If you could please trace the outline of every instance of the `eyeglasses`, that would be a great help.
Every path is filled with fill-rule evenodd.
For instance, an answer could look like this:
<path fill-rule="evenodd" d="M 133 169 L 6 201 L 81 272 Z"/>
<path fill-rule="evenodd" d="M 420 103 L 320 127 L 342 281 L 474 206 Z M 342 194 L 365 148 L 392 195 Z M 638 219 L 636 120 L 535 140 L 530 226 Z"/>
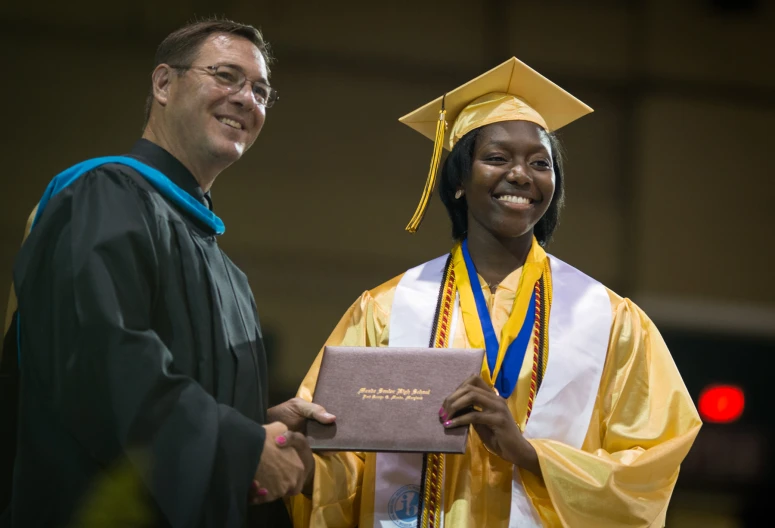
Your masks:
<path fill-rule="evenodd" d="M 173 68 L 180 70 L 186 70 L 190 69 L 200 71 L 213 77 L 218 85 L 222 87 L 230 94 L 237 93 L 242 90 L 246 82 L 250 82 L 254 98 L 257 104 L 269 108 L 273 106 L 279 98 L 277 90 L 262 81 L 250 81 L 244 73 L 238 68 L 228 65 L 218 65 L 202 67 L 198 66 L 183 66 L 169 65 Z"/>

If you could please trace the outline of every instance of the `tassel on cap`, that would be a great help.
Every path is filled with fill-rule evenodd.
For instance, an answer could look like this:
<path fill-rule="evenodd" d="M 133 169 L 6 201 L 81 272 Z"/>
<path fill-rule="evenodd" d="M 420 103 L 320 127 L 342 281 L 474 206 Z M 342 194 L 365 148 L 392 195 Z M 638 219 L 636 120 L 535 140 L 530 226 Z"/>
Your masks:
<path fill-rule="evenodd" d="M 445 97 L 442 97 L 442 104 L 439 113 L 439 118 L 436 125 L 436 132 L 434 142 L 434 148 L 429 171 L 421 199 L 413 216 L 405 230 L 411 233 L 415 233 L 419 227 L 422 221 L 435 186 L 438 169 L 440 161 L 447 124 L 446 120 Z"/>

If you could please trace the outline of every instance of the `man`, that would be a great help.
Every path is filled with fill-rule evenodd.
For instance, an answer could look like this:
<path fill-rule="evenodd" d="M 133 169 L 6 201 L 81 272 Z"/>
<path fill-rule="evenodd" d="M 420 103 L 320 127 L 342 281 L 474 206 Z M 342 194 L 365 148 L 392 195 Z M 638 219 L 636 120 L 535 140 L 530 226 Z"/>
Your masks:
<path fill-rule="evenodd" d="M 270 54 L 260 33 L 252 27 L 227 21 L 205 21 L 186 26 L 165 38 L 157 52 L 143 135 L 126 157 L 92 159 L 69 169 L 53 179 L 41 201 L 14 268 L 14 286 L 19 305 L 12 327 L 17 332 L 20 375 L 19 435 L 9 516 L 12 526 L 244 526 L 250 516 L 252 525 L 282 526 L 290 522 L 283 502 L 276 500 L 310 488 L 312 456 L 302 432 L 307 417 L 330 423 L 334 418 L 319 407 L 295 399 L 267 411 L 266 361 L 254 300 L 245 275 L 219 249 L 216 238 L 225 228 L 213 211 L 209 191 L 218 174 L 240 158 L 256 139 L 277 93 L 268 83 Z M 248 516 L 249 504 L 261 504 Z"/>

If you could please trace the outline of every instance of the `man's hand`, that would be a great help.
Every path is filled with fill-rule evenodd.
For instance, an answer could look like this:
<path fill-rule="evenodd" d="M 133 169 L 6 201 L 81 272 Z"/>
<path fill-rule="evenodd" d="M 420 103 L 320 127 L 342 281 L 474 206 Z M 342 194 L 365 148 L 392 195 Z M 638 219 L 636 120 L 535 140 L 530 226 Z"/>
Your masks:
<path fill-rule="evenodd" d="M 293 488 L 293 492 L 286 495 L 298 494 L 303 491 L 307 496 L 311 495 L 314 480 L 315 466 L 314 459 L 305 436 L 307 420 L 313 420 L 325 424 L 333 423 L 336 417 L 328 412 L 321 406 L 299 398 L 294 398 L 268 410 L 267 416 L 272 425 L 284 425 L 288 429 L 278 432 L 273 439 L 272 447 L 296 454 L 303 466 L 304 473 L 301 482 L 298 487 Z M 267 481 L 259 476 L 258 471 L 256 478 L 253 482 L 249 499 L 251 504 L 257 504 L 276 499 L 268 487 L 263 484 Z M 262 454 L 262 464 L 265 459 Z"/>
<path fill-rule="evenodd" d="M 282 447 L 290 441 L 285 435 L 298 435 L 300 439 L 293 437 L 293 444 L 301 442 L 309 449 L 305 438 L 297 433 L 290 433 L 285 425 L 279 422 L 275 422 L 264 426 L 266 436 L 260 462 L 255 474 L 253 486 L 249 497 L 250 503 L 269 502 L 286 496 L 295 495 L 301 492 L 307 479 L 308 471 L 298 452 L 304 448 L 294 449 L 286 449 Z"/>
<path fill-rule="evenodd" d="M 311 419 L 323 424 L 329 424 L 335 422 L 335 416 L 329 413 L 321 406 L 307 401 L 300 398 L 294 398 L 269 409 L 267 416 L 269 422 L 279 421 L 286 425 L 289 430 L 306 434 L 306 422 Z"/>
<path fill-rule="evenodd" d="M 311 494 L 315 465 L 312 453 L 305 436 L 297 432 L 286 430 L 281 434 L 277 435 L 273 441 L 274 448 L 285 454 L 295 454 L 302 465 L 302 473 L 300 479 L 295 481 L 290 489 L 283 496 L 295 495 L 303 491 L 308 495 Z M 264 485 L 266 476 L 260 475 L 261 463 L 252 485 L 249 498 L 250 504 L 258 504 L 271 501 L 281 497 L 272 496 L 269 486 Z M 283 424 L 276 422 L 264 428 L 276 426 L 284 429 Z M 269 432 L 267 428 L 267 438 L 269 438 Z M 264 454 L 262 454 L 262 464 L 264 460 Z M 265 453 L 268 445 L 265 443 Z"/>

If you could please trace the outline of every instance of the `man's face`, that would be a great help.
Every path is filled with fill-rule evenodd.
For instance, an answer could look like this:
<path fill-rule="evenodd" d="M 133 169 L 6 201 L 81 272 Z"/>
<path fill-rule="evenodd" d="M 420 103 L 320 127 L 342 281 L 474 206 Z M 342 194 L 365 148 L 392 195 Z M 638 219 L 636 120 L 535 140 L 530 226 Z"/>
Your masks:
<path fill-rule="evenodd" d="M 210 37 L 204 42 L 189 69 L 172 74 L 166 110 L 166 121 L 173 140 L 187 155 L 188 159 L 197 159 L 204 163 L 230 164 L 238 160 L 255 141 L 265 121 L 266 111 L 265 107 L 256 103 L 251 81 L 259 81 L 268 84 L 266 62 L 257 47 L 244 38 L 226 34 L 218 34 Z M 209 67 L 227 65 L 242 72 L 249 81 L 237 91 L 230 92 L 212 75 L 204 71 Z"/>

